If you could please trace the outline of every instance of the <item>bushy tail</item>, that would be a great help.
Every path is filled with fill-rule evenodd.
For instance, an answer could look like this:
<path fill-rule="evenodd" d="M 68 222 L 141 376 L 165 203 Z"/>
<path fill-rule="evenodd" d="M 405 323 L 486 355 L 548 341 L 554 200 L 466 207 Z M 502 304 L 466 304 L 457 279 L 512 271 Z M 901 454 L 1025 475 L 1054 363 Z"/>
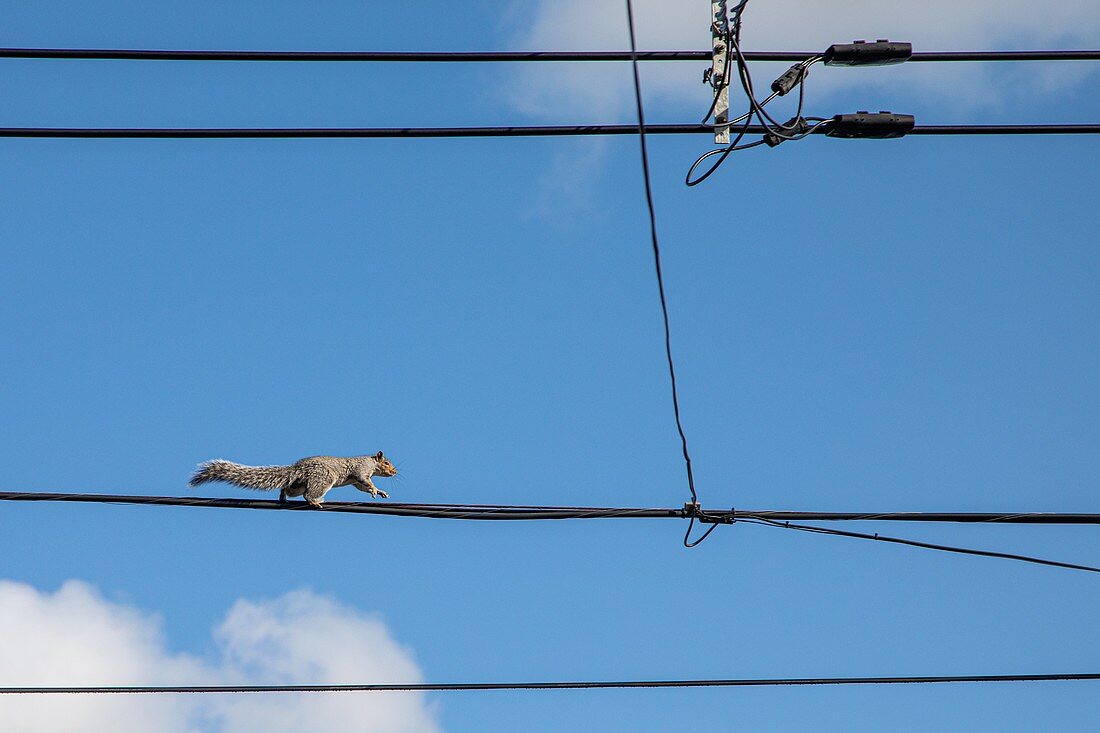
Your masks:
<path fill-rule="evenodd" d="M 292 469 L 288 466 L 248 466 L 224 460 L 213 460 L 200 464 L 189 483 L 192 487 L 214 481 L 221 481 L 247 488 L 262 490 L 272 490 L 286 488 L 290 482 Z"/>

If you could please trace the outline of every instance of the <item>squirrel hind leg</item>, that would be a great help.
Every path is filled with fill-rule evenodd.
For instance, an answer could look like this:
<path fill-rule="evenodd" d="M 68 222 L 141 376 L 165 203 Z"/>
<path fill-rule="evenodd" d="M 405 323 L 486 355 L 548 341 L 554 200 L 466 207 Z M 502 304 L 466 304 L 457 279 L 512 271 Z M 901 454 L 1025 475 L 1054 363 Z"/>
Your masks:
<path fill-rule="evenodd" d="M 290 483 L 290 484 L 281 489 L 280 496 L 288 498 L 299 497 L 304 496 L 307 492 L 307 486 L 302 483 Z"/>
<path fill-rule="evenodd" d="M 324 497 L 328 490 L 332 488 L 332 481 L 323 481 L 311 480 L 306 483 L 303 493 L 305 500 L 312 506 L 318 509 L 322 508 Z"/>

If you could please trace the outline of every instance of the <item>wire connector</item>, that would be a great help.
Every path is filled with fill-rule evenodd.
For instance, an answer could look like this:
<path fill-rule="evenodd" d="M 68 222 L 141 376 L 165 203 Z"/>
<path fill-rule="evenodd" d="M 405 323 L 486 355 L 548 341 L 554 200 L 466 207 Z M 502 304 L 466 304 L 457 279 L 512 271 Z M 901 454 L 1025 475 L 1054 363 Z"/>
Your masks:
<path fill-rule="evenodd" d="M 884 65 L 901 63 L 910 59 L 912 55 L 912 44 L 908 42 L 892 42 L 885 39 L 879 39 L 874 42 L 858 40 L 850 44 L 834 44 L 827 49 L 823 56 L 824 64 L 831 66 L 857 66 Z"/>
<path fill-rule="evenodd" d="M 787 121 L 781 128 L 783 135 L 779 134 L 776 130 L 769 130 L 763 137 L 763 141 L 770 147 L 775 147 L 787 140 L 804 135 L 809 129 L 809 124 L 805 118 L 801 117 L 796 117 Z"/>
<path fill-rule="evenodd" d="M 866 111 L 858 111 L 857 113 L 836 115 L 825 126 L 827 136 L 843 138 L 867 138 L 884 139 L 901 137 L 913 130 L 915 123 L 915 116 L 906 114 L 900 114 L 884 111 L 873 113 Z"/>
<path fill-rule="evenodd" d="M 781 96 L 785 95 L 791 91 L 801 82 L 805 79 L 808 74 L 809 69 L 807 65 L 801 62 L 791 66 L 785 73 L 772 82 L 771 87 L 772 91 Z"/>
<path fill-rule="evenodd" d="M 701 509 L 700 504 L 696 501 L 693 501 L 684 503 L 683 514 L 684 517 L 693 519 L 702 523 L 715 524 L 735 524 L 734 516 L 735 512 L 732 508 L 729 513 L 717 514 L 709 514 Z"/>

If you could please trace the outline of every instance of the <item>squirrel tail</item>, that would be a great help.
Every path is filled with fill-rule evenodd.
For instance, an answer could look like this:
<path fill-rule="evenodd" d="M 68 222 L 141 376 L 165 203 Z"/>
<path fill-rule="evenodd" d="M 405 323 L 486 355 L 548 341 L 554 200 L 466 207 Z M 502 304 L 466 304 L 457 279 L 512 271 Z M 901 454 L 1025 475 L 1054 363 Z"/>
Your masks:
<path fill-rule="evenodd" d="M 191 486 L 198 486 L 207 482 L 220 481 L 251 489 L 265 490 L 285 489 L 291 480 L 291 468 L 287 466 L 248 466 L 224 460 L 212 460 L 199 465 L 189 482 Z"/>

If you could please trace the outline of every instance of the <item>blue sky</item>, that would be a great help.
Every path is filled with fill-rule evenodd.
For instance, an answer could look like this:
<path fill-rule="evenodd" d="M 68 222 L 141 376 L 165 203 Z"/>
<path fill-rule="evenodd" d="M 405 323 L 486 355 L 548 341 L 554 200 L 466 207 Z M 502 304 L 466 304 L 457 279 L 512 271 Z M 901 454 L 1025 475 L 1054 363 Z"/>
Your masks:
<path fill-rule="evenodd" d="M 194 464 L 216 456 L 256 464 L 287 463 L 305 455 L 387 452 L 403 473 L 383 486 L 396 501 L 678 506 L 688 497 L 671 410 L 635 138 L 395 141 L 0 141 L 3 267 L 0 271 L 5 488 L 183 495 Z M 0 594 L 27 600 L 8 607 L 8 661 L 36 657 L 35 639 L 55 644 L 61 661 L 28 681 L 0 663 L 3 684 L 148 683 L 221 674 L 310 683 L 308 670 L 378 682 L 400 662 L 430 681 L 1095 672 L 1100 585 L 1088 574 L 743 526 L 723 527 L 692 552 L 679 546 L 683 527 L 673 522 L 461 523 L 321 514 L 5 503 Z M 848 511 L 1096 511 L 1100 409 L 1095 183 L 1098 142 L 1091 138 L 911 138 L 894 141 L 811 140 L 736 156 L 706 185 L 686 190 L 681 178 L 706 139 L 652 138 L 650 148 L 684 418 L 705 506 Z M 630 121 L 627 67 L 583 71 L 495 66 L 212 64 L 3 60 L 3 126 L 351 126 Z M 862 729 L 1091 730 L 1100 710 L 1090 683 L 1002 686 L 436 695 L 404 709 L 380 697 L 356 698 L 329 729 L 413 730 L 427 719 L 443 731 L 596 729 L 650 731 L 737 725 L 746 730 Z M 470 2 L 444 13 L 347 3 L 8 3 L 3 46 L 384 50 L 537 48 L 572 29 L 545 3 L 530 17 L 519 3 Z M 811 114 L 891 108 L 930 123 L 1096 121 L 1099 77 L 1078 64 L 943 70 L 813 71 Z M 291 672 L 235 670 L 225 649 L 244 643 L 226 615 L 254 604 L 308 641 L 376 631 L 386 652 L 363 667 L 315 659 Z M 920 539 L 1100 564 L 1095 528 L 868 526 Z M 98 654 L 81 670 L 65 664 L 66 643 L 98 649 L 61 615 L 19 615 L 11 608 L 59 609 L 65 581 L 85 582 L 70 606 L 153 630 L 124 670 Z M 646 70 L 653 121 L 693 121 L 707 107 L 698 64 L 676 73 Z M 119 716 L 164 730 L 246 731 L 263 711 L 209 717 L 117 700 Z M 1080 5 L 1078 15 L 1052 12 L 1047 47 L 1096 47 L 1096 10 Z M 930 20 L 910 37 L 925 48 L 989 47 L 979 22 L 944 33 Z M 706 46 L 658 32 L 666 6 L 642 2 L 642 46 Z M 1026 48 L 1033 37 L 1000 21 L 993 45 Z M 27 731 L 50 730 L 50 709 L 22 707 Z M 785 48 L 826 46 L 800 25 Z M 244 496 L 243 490 L 209 485 L 201 495 Z M 359 500 L 354 489 L 338 489 L 330 500 Z M 687 93 L 672 86 L 677 74 L 693 78 Z M 620 28 L 603 47 L 623 47 Z"/>

